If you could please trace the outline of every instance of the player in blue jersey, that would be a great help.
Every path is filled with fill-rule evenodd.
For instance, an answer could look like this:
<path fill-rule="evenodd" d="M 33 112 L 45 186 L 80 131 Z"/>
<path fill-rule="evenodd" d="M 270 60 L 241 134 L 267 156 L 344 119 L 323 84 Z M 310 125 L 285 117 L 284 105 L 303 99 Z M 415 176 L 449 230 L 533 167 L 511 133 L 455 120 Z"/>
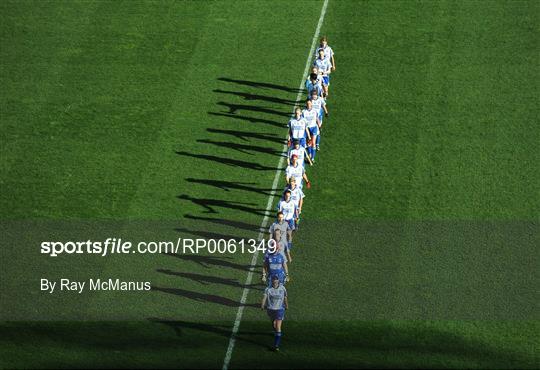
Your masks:
<path fill-rule="evenodd" d="M 303 117 L 307 120 L 307 126 L 311 136 L 311 140 L 308 142 L 307 151 L 313 163 L 315 159 L 316 149 L 316 145 L 317 139 L 320 133 L 321 120 L 320 119 L 320 111 L 314 108 L 311 100 L 311 96 L 318 96 L 316 91 L 312 90 L 310 97 L 306 101 L 306 108 L 302 112 Z M 324 99 L 321 96 L 320 99 Z"/>
<path fill-rule="evenodd" d="M 318 114 L 318 127 L 321 131 L 323 120 L 323 114 L 328 117 L 328 110 L 326 104 L 325 99 L 319 96 L 318 96 L 316 92 L 312 92 L 310 99 L 313 108 Z M 312 142 L 315 141 L 315 146 L 316 150 L 319 150 L 321 132 L 319 131 L 316 137 Z"/>
<path fill-rule="evenodd" d="M 301 146 L 306 147 L 306 136 L 310 141 L 311 139 L 309 132 L 307 128 L 307 124 L 306 120 L 302 116 L 302 110 L 299 108 L 295 108 L 295 117 L 291 118 L 288 123 L 289 131 L 289 136 L 288 138 L 289 146 L 291 146 L 293 140 L 298 140 Z"/>
<path fill-rule="evenodd" d="M 280 283 L 284 284 L 289 281 L 289 276 L 287 263 L 287 259 L 284 253 L 280 249 L 278 245 L 274 244 L 273 246 L 269 247 L 269 251 L 265 255 L 263 263 L 263 272 L 261 278 L 262 281 L 266 283 L 270 286 L 273 279 L 277 277 Z"/>
<path fill-rule="evenodd" d="M 325 58 L 324 50 L 319 48 L 317 60 L 315 58 L 314 64 L 318 69 L 319 75 L 323 76 L 322 77 L 322 83 L 325 97 L 328 97 L 328 89 L 330 81 L 330 75 L 332 68 L 330 60 Z"/>
<path fill-rule="evenodd" d="M 282 323 L 284 319 L 285 311 L 288 307 L 287 291 L 285 287 L 281 285 L 278 278 L 272 278 L 271 286 L 266 288 L 263 297 L 261 304 L 261 308 L 262 310 L 266 309 L 274 330 L 274 343 L 273 347 L 274 351 L 279 351 L 279 347 L 282 335 Z"/>

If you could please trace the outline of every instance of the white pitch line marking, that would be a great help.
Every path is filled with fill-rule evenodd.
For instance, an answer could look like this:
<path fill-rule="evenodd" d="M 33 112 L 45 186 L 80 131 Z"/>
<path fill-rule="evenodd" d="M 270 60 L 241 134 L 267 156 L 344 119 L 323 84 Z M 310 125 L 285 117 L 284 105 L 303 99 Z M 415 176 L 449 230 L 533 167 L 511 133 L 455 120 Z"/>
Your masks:
<path fill-rule="evenodd" d="M 246 278 L 245 285 L 242 294 L 239 307 L 237 313 L 231 334 L 223 365 L 222 370 L 228 370 L 229 365 L 235 345 L 237 335 L 244 311 L 244 307 L 249 291 L 249 286 L 252 282 L 254 271 L 259 254 L 257 250 L 253 255 L 251 262 L 250 270 Z M 296 98 L 296 106 L 300 102 L 304 85 L 304 81 L 307 75 L 315 49 L 317 41 L 324 18 L 329 0 L 324 0 L 317 26 L 313 37 L 311 47 L 306 62 L 305 67 L 299 87 L 299 91 Z M 260 241 L 264 236 L 269 217 L 268 214 L 272 207 L 274 195 L 269 195 L 266 209 L 266 213 L 262 221 L 258 238 Z M 272 189 L 275 189 L 279 181 L 280 176 L 282 172 L 281 168 L 283 165 L 287 149 L 287 145 L 284 144 L 279 162 L 275 174 L 272 186 Z"/>

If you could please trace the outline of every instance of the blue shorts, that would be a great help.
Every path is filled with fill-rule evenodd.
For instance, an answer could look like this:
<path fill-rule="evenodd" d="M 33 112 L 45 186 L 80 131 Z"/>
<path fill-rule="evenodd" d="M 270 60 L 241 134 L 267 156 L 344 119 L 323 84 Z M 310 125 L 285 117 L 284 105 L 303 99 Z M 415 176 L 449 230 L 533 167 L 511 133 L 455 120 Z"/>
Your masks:
<path fill-rule="evenodd" d="M 318 126 L 316 126 L 308 128 L 309 131 L 312 136 L 314 135 L 318 135 L 319 133 L 319 131 Z"/>
<path fill-rule="evenodd" d="M 285 313 L 285 309 L 282 308 L 282 309 L 277 310 L 267 309 L 267 313 L 270 318 L 272 321 L 277 320 L 283 320 L 284 318 Z"/>
<path fill-rule="evenodd" d="M 300 146 L 305 147 L 306 147 L 306 138 L 304 137 L 299 139 L 293 138 L 292 141 L 291 145 L 293 145 L 294 141 L 298 141 Z"/>
<path fill-rule="evenodd" d="M 330 76 L 323 76 L 323 85 L 329 86 L 329 84 Z"/>

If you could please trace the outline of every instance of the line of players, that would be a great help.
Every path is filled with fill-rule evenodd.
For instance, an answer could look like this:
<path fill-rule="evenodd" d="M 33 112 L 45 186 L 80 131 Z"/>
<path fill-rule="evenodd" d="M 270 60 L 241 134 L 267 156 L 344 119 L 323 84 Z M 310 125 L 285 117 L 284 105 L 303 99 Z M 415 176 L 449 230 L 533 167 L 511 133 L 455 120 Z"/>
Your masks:
<path fill-rule="evenodd" d="M 316 155 L 320 148 L 321 135 L 324 117 L 328 117 L 328 110 L 326 104 L 328 97 L 330 81 L 330 73 L 335 70 L 335 60 L 333 50 L 328 44 L 326 36 L 321 38 L 320 44 L 315 53 L 315 58 L 311 72 L 306 81 L 307 96 L 304 109 L 295 108 L 294 115 L 288 122 L 288 142 L 287 165 L 285 171 L 286 185 L 282 197 L 278 203 L 277 219 L 269 228 L 270 239 L 276 243 L 277 247 L 273 253 L 266 253 L 263 264 L 262 281 L 267 284 L 261 305 L 261 309 L 266 309 L 271 320 L 274 331 L 274 350 L 278 351 L 281 338 L 281 328 L 285 312 L 288 307 L 287 292 L 284 285 L 290 281 L 288 263 L 292 262 L 291 254 L 293 235 L 298 229 L 305 195 L 303 189 L 304 182 L 309 190 L 311 184 L 306 173 L 306 161 L 311 167 L 315 162 Z"/>

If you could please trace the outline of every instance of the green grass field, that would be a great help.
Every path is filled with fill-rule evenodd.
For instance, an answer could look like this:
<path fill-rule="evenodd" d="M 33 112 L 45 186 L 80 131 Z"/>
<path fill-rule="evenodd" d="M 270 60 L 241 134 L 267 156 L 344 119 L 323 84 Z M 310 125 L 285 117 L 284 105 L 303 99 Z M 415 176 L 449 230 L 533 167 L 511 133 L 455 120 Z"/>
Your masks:
<path fill-rule="evenodd" d="M 272 189 L 286 131 L 323 1 L 5 1 L 0 1 L 1 171 L 0 368 L 218 368 L 222 366 L 252 258 L 251 254 L 217 255 L 162 254 L 110 256 L 66 255 L 53 258 L 40 254 L 39 245 L 43 240 L 80 240 L 119 237 L 135 240 L 173 240 L 181 238 L 257 238 L 269 196 L 281 191 L 284 181 Z M 540 367 L 539 254 L 540 237 L 539 110 L 540 3 L 536 1 L 370 1 L 330 0 L 321 32 L 327 35 L 336 55 L 329 108 L 316 165 L 307 171 L 314 186 L 307 191 L 302 223 L 295 240 L 287 314 L 281 353 L 268 351 L 273 335 L 266 315 L 257 308 L 262 292 L 259 258 L 231 360 L 230 368 L 536 368 Z M 153 282 L 150 292 L 40 293 L 40 278 L 74 279 L 107 278 Z"/>

